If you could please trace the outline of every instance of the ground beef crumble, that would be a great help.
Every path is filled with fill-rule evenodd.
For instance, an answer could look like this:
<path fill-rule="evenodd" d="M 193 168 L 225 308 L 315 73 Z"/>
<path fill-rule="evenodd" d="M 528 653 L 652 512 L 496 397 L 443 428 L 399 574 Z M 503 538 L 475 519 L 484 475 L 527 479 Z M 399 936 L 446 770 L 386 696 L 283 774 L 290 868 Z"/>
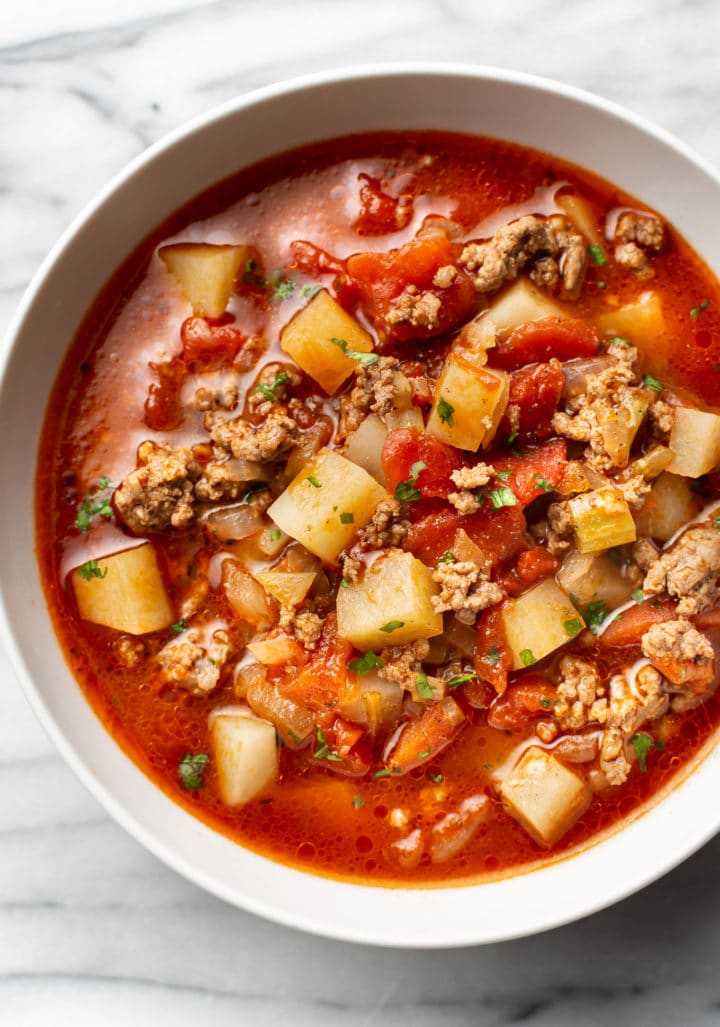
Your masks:
<path fill-rule="evenodd" d="M 222 670 L 230 654 L 231 650 L 228 633 L 223 628 L 213 632 L 210 644 L 206 647 L 203 641 L 203 634 L 199 630 L 191 629 L 180 639 L 169 642 L 158 654 L 157 658 L 162 668 L 165 679 L 186 689 L 197 695 L 205 695 L 214 689 L 219 681 Z"/>
<path fill-rule="evenodd" d="M 370 521 L 357 532 L 353 549 L 368 551 L 401 546 L 407 534 L 410 524 L 409 520 L 402 517 L 402 505 L 397 499 L 389 498 L 380 502 L 376 508 Z"/>
<path fill-rule="evenodd" d="M 384 665 L 378 669 L 379 676 L 389 681 L 397 683 L 406 690 L 412 691 L 417 675 L 422 669 L 422 661 L 426 659 L 430 652 L 430 644 L 425 638 L 402 646 L 392 646 L 380 649 L 379 656 Z"/>
<path fill-rule="evenodd" d="M 431 330 L 435 329 L 440 323 L 439 313 L 441 306 L 441 298 L 431 291 L 420 292 L 416 285 L 408 285 L 390 308 L 385 317 L 386 326 L 390 328 L 399 324 L 406 324 L 416 327 Z"/>
<path fill-rule="evenodd" d="M 238 416 L 229 420 L 219 419 L 216 415 L 207 414 L 205 418 L 205 428 L 209 431 L 212 441 L 224 455 L 253 462 L 274 462 L 294 444 L 297 439 L 298 430 L 296 422 L 285 414 L 282 409 L 273 409 L 261 424 L 255 425 Z"/>
<path fill-rule="evenodd" d="M 659 595 L 665 592 L 673 598 L 678 599 L 677 614 L 679 618 L 689 618 L 709 608 L 720 596 L 718 581 L 720 577 L 720 532 L 712 521 L 687 530 L 673 546 L 652 564 L 646 575 L 643 587 L 648 595 Z"/>
<path fill-rule="evenodd" d="M 304 609 L 299 609 L 282 605 L 278 624 L 281 629 L 291 634 L 308 650 L 314 650 L 322 632 L 323 622 L 320 616 L 312 610 Z"/>
<path fill-rule="evenodd" d="M 339 439 L 345 439 L 356 430 L 369 413 L 374 413 L 381 417 L 387 415 L 392 409 L 397 394 L 395 377 L 400 363 L 395 357 L 380 357 L 374 364 L 358 366 L 354 385 L 350 392 L 342 395 L 340 402 L 340 420 L 337 435 Z"/>
<path fill-rule="evenodd" d="M 432 598 L 432 605 L 435 612 L 455 611 L 458 619 L 464 623 L 473 624 L 479 612 L 503 600 L 506 595 L 499 585 L 489 580 L 487 573 L 471 561 L 450 563 L 441 563 L 433 572 L 432 579 L 441 586 L 440 593 Z"/>
<path fill-rule="evenodd" d="M 139 446 L 138 455 L 140 466 L 125 477 L 115 492 L 114 501 L 117 512 L 130 530 L 138 534 L 150 531 L 161 531 L 170 528 L 183 528 L 189 526 L 195 518 L 194 495 L 194 484 L 200 476 L 201 469 L 190 448 L 172 449 L 164 445 L 146 441 Z"/>
<path fill-rule="evenodd" d="M 651 252 L 659 252 L 664 244 L 665 233 L 663 224 L 654 214 L 625 211 L 619 216 L 615 227 L 614 238 L 616 245 L 614 255 L 618 263 L 637 272 L 644 278 L 652 275 L 647 254 Z"/>

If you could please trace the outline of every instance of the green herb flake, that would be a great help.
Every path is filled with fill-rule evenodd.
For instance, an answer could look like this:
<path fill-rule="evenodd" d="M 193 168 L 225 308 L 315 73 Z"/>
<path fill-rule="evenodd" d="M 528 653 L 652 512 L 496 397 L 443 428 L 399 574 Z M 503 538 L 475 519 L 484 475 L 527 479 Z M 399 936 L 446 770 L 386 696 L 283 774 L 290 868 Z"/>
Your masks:
<path fill-rule="evenodd" d="M 498 509 L 518 505 L 518 500 L 512 489 L 507 486 L 503 486 L 496 489 L 491 489 L 488 494 L 492 504 L 493 509 Z"/>
<path fill-rule="evenodd" d="M 494 666 L 498 664 L 500 660 L 500 653 L 496 646 L 492 646 L 489 650 L 485 657 L 486 662 L 492 666 Z"/>
<path fill-rule="evenodd" d="M 346 668 L 359 676 L 363 676 L 372 670 L 383 666 L 383 660 L 375 653 L 371 651 L 365 653 L 357 659 L 349 661 Z"/>
<path fill-rule="evenodd" d="M 524 666 L 528 667 L 533 665 L 537 662 L 531 650 L 529 649 L 522 649 L 519 654 L 522 662 Z"/>
<path fill-rule="evenodd" d="M 278 399 L 277 390 L 289 380 L 289 375 L 285 372 L 280 372 L 273 381 L 272 385 L 268 386 L 263 384 L 258 384 L 253 391 L 261 394 L 267 399 L 273 402 Z"/>
<path fill-rule="evenodd" d="M 546 479 L 541 476 L 538 473 L 534 473 L 534 479 L 536 484 L 543 492 L 548 493 L 553 491 L 553 487 L 548 483 Z"/>
<path fill-rule="evenodd" d="M 323 759 L 335 762 L 343 762 L 342 758 L 336 753 L 330 750 L 327 740 L 321 728 L 318 726 L 316 729 L 317 746 L 313 754 L 315 759 Z"/>
<path fill-rule="evenodd" d="M 301 291 L 301 296 L 304 298 L 312 299 L 322 290 L 323 286 L 320 284 L 313 285 L 307 284 L 302 286 Z"/>
<path fill-rule="evenodd" d="M 441 772 L 435 773 L 429 772 L 429 779 L 435 784 L 441 784 L 444 780 L 444 776 Z"/>
<path fill-rule="evenodd" d="M 443 555 L 438 562 L 438 564 L 452 564 L 457 562 L 456 557 L 450 551 L 446 551 Z"/>
<path fill-rule="evenodd" d="M 77 573 L 79 577 L 85 580 L 90 580 L 94 578 L 105 578 L 109 569 L 106 567 L 102 570 L 96 560 L 90 560 L 77 569 Z"/>
<path fill-rule="evenodd" d="M 604 266 L 607 262 L 607 258 L 601 247 L 597 244 L 593 244 L 588 247 L 588 253 L 594 264 L 599 267 Z"/>
<path fill-rule="evenodd" d="M 431 754 L 430 748 L 422 751 L 417 752 L 417 759 L 427 759 Z"/>
<path fill-rule="evenodd" d="M 446 423 L 451 426 L 453 426 L 453 417 L 455 409 L 442 395 L 439 399 L 437 406 L 437 413 L 442 423 Z"/>
<path fill-rule="evenodd" d="M 417 673 L 415 681 L 416 691 L 419 698 L 424 699 L 432 699 L 434 696 L 434 692 L 426 674 L 422 673 Z"/>
<path fill-rule="evenodd" d="M 499 480 L 506 481 L 510 478 L 512 471 L 508 469 L 498 472 L 497 477 Z"/>
<path fill-rule="evenodd" d="M 113 511 L 109 501 L 109 497 L 102 495 L 111 486 L 108 478 L 104 476 L 98 480 L 97 484 L 80 503 L 76 518 L 76 527 L 84 533 L 89 530 L 92 520 L 97 516 L 108 518 L 113 517 Z"/>
<path fill-rule="evenodd" d="M 309 475 L 306 479 L 313 487 L 317 489 L 321 487 L 321 484 L 314 475 Z"/>
<path fill-rule="evenodd" d="M 465 674 L 455 675 L 446 682 L 446 688 L 454 688 L 460 685 L 475 679 L 477 675 L 473 673 L 463 673 Z"/>
<path fill-rule="evenodd" d="M 420 473 L 428 468 L 424 461 L 417 461 L 411 465 L 408 480 L 399 482 L 395 489 L 395 498 L 402 502 L 414 502 L 421 498 L 421 491 L 415 487 L 417 479 Z"/>
<path fill-rule="evenodd" d="M 373 778 L 378 778 L 387 777 L 391 775 L 391 771 L 387 768 L 383 768 L 373 773 Z"/>
<path fill-rule="evenodd" d="M 381 626 L 380 630 L 388 634 L 393 632 L 405 626 L 405 622 L 398 620 L 392 620 Z"/>
<path fill-rule="evenodd" d="M 540 706 L 545 709 L 549 709 L 555 704 L 556 700 L 555 701 L 543 698 L 539 700 Z"/>
<path fill-rule="evenodd" d="M 664 386 L 658 379 L 648 374 L 644 375 L 642 380 L 644 385 L 648 388 L 660 394 L 664 391 Z"/>
<path fill-rule="evenodd" d="M 631 594 L 631 597 L 637 605 L 641 605 L 644 601 L 644 594 L 641 588 L 634 589 Z"/>
<path fill-rule="evenodd" d="M 567 635 L 571 638 L 573 638 L 579 634 L 582 629 L 582 623 L 579 618 L 574 618 L 564 622 L 564 629 Z"/>
<path fill-rule="evenodd" d="M 623 347 L 631 345 L 627 338 L 619 336 L 615 336 L 608 340 L 608 346 L 619 347 Z"/>
<path fill-rule="evenodd" d="M 343 577 L 340 583 L 341 587 L 345 588 L 349 587 L 351 583 L 349 578 Z"/>
<path fill-rule="evenodd" d="M 720 532 L 720 515 L 714 515 L 712 518 L 714 524 L 716 529 Z"/>
<path fill-rule="evenodd" d="M 333 337 L 329 340 L 341 349 L 347 357 L 357 362 L 362 366 L 369 366 L 379 362 L 379 354 L 372 352 L 363 352 L 351 350 L 347 341 L 341 338 Z"/>
<path fill-rule="evenodd" d="M 489 763 L 485 763 L 484 765 L 484 769 L 488 771 L 492 771 L 493 769 L 493 764 Z"/>
<path fill-rule="evenodd" d="M 272 299 L 275 301 L 282 301 L 290 297 L 296 288 L 296 282 L 292 279 L 281 278 L 273 292 Z"/>
<path fill-rule="evenodd" d="M 709 306 L 709 301 L 705 300 L 698 305 L 692 307 L 690 311 L 690 316 L 694 319 L 692 320 L 698 321 L 702 312 L 704 312 Z"/>
<path fill-rule="evenodd" d="M 641 732 L 633 735 L 630 741 L 633 748 L 636 754 L 641 773 L 645 774 L 647 770 L 646 760 L 648 755 L 654 747 L 652 736 L 645 732 Z"/>
<path fill-rule="evenodd" d="M 170 625 L 170 631 L 175 635 L 179 635 L 184 631 L 186 627 L 186 623 L 184 619 L 180 619 L 179 621 L 174 623 Z"/>
<path fill-rule="evenodd" d="M 178 765 L 178 775 L 182 786 L 188 790 L 195 791 L 199 790 L 203 783 L 203 778 L 204 772 L 209 762 L 209 756 L 203 753 L 197 754 L 186 753 L 183 757 Z"/>
<path fill-rule="evenodd" d="M 352 799 L 352 804 L 353 808 L 357 809 L 361 808 L 364 804 L 364 800 L 361 795 L 357 795 Z"/>
<path fill-rule="evenodd" d="M 351 512 L 342 512 L 340 515 L 340 519 L 341 523 L 346 524 L 350 524 L 354 523 L 354 514 Z"/>
<path fill-rule="evenodd" d="M 597 287 L 597 288 L 603 290 L 606 288 L 606 282 L 601 280 L 599 280 L 595 283 Z"/>
<path fill-rule="evenodd" d="M 274 528 L 270 530 L 269 536 L 270 540 L 274 542 L 280 540 L 282 536 L 282 531 L 278 528 Z"/>
<path fill-rule="evenodd" d="M 507 439 L 508 445 L 512 446 L 517 439 L 519 434 L 517 430 L 513 430 L 510 434 Z"/>
<path fill-rule="evenodd" d="M 602 624 L 609 615 L 609 611 L 606 604 L 603 600 L 597 600 L 589 603 L 584 610 L 580 610 L 587 627 L 596 634 Z M 574 605 L 578 606 L 578 603 L 571 597 Z"/>

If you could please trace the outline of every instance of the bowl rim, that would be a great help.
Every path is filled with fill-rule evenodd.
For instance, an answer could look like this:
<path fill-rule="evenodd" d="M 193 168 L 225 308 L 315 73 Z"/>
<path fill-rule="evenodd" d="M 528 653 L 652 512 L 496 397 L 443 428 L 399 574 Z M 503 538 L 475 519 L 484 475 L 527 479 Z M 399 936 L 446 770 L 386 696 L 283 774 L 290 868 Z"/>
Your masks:
<path fill-rule="evenodd" d="M 376 926 L 328 923 L 325 914 L 300 915 L 285 908 L 282 897 L 244 893 L 212 876 L 154 834 L 99 780 L 91 766 L 82 758 L 55 719 L 31 673 L 10 624 L 9 607 L 11 600 L 0 578 L 0 640 L 14 672 L 34 712 L 50 739 L 87 790 L 122 827 L 162 862 L 187 879 L 229 903 L 286 926 L 335 939 L 382 946 L 424 949 L 460 947 L 521 937 L 563 925 L 610 906 L 667 873 L 707 842 L 720 828 L 720 810 L 715 821 L 694 817 L 682 825 L 687 831 L 672 853 L 625 876 L 619 874 L 596 895 L 589 892 L 586 899 L 550 914 L 547 910 L 532 911 L 521 925 L 487 931 L 480 925 L 455 924 L 431 937 L 427 932 L 419 936 L 401 930 L 388 931 L 386 923 Z M 177 143 L 229 115 L 288 94 L 321 86 L 379 78 L 425 76 L 498 82 L 548 93 L 609 115 L 666 146 L 700 170 L 720 188 L 720 174 L 712 164 L 671 133 L 621 105 L 571 85 L 519 71 L 480 64 L 423 61 L 369 63 L 301 75 L 247 92 L 197 115 L 161 137 L 122 168 L 73 219 L 36 270 L 10 322 L 0 353 L 0 395 L 4 394 L 10 359 L 26 318 L 49 273 L 69 245 L 117 189 Z M 287 868 L 299 878 L 313 878 L 330 888 L 357 889 L 390 895 L 427 896 L 485 888 L 557 870 L 600 846 L 612 844 L 613 839 L 606 836 L 588 849 L 540 868 L 496 882 L 409 889 L 358 885 Z M 702 765 L 698 765 L 671 790 L 676 794 L 697 777 Z M 638 818 L 614 835 L 619 838 L 643 817 Z M 671 796 L 664 794 L 655 808 L 666 804 Z"/>

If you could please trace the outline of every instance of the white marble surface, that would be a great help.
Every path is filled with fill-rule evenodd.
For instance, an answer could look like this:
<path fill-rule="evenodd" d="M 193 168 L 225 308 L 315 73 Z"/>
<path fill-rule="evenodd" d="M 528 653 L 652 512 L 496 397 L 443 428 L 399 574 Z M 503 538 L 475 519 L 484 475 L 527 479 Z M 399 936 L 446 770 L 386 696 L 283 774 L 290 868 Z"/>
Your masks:
<path fill-rule="evenodd" d="M 610 911 L 540 937 L 479 949 L 450 952 L 391 952 L 305 937 L 223 905 L 163 867 L 109 819 L 64 766 L 36 722 L 0 653 L 0 1025 L 106 1025 L 274 1024 L 291 1020 L 302 1025 L 504 1025 L 525 1021 L 538 1026 L 706 1024 L 720 1023 L 717 953 L 720 942 L 720 839 L 664 879 Z M 511 0 L 494 6 L 486 0 L 223 0 L 81 0 L 8 2 L 0 10 L 0 326 L 4 328 L 29 278 L 60 232 L 106 180 L 141 149 L 186 118 L 250 88 L 310 70 L 374 60 L 428 58 L 476 61 L 541 73 L 599 92 L 646 114 L 720 165 L 720 124 L 718 120 L 720 7 L 716 0 L 577 0 L 569 6 L 542 0 Z"/>

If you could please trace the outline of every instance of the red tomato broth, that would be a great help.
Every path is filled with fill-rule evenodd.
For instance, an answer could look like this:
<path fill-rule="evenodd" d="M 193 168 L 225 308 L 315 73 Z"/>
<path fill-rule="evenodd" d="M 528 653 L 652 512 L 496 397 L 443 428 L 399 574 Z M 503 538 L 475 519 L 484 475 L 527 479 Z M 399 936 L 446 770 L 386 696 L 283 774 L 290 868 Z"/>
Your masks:
<path fill-rule="evenodd" d="M 277 157 L 217 185 L 152 233 L 111 280 L 90 311 L 68 353 L 51 396 L 40 446 L 36 507 L 38 552 L 51 614 L 70 666 L 94 709 L 118 743 L 161 788 L 201 819 L 263 855 L 316 872 L 375 883 L 431 884 L 472 880 L 527 868 L 547 858 L 510 817 L 495 812 L 457 857 L 437 866 L 425 857 L 410 875 L 387 860 L 386 847 L 397 835 L 387 825 L 387 812 L 397 808 L 416 809 L 420 792 L 448 787 L 447 798 L 424 805 L 412 822 L 430 827 L 466 797 L 489 788 L 492 773 L 527 736 L 524 732 L 500 736 L 456 692 L 470 723 L 448 750 L 402 778 L 352 779 L 281 753 L 281 779 L 262 800 L 232 811 L 220 802 L 211 760 L 200 793 L 189 793 L 178 782 L 177 765 L 184 752 L 208 752 L 207 715 L 213 708 L 235 700 L 229 682 L 204 699 L 119 666 L 111 645 L 117 633 L 79 620 L 64 573 L 75 564 L 78 539 L 74 526 L 78 503 L 103 474 L 116 481 L 135 465 L 136 446 L 147 437 L 179 445 L 197 438 L 201 415 L 187 413 L 179 426 L 150 431 L 144 418 L 148 391 L 158 377 L 150 365 L 182 352 L 181 327 L 187 311 L 153 252 L 159 242 L 187 240 L 222 242 L 238 238 L 262 249 L 267 267 L 293 268 L 292 242 L 307 239 L 342 261 L 352 253 L 400 246 L 412 237 L 427 213 L 449 214 L 467 236 L 502 208 L 524 211 L 536 195 L 538 213 L 555 212 L 547 188 L 571 181 L 601 210 L 637 202 L 595 176 L 540 153 L 502 143 L 466 137 L 427 133 L 349 137 Z M 662 294 L 668 332 L 646 359 L 647 368 L 695 392 L 708 406 L 720 404 L 720 289 L 686 243 L 673 232 L 667 251 L 657 264 L 653 287 Z M 581 848 L 637 813 L 680 777 L 714 737 L 720 709 L 716 694 L 695 710 L 674 718 L 677 728 L 662 751 L 649 754 L 646 775 L 634 770 L 625 786 L 599 798 L 552 850 L 553 859 Z M 297 294 L 275 305 L 242 292 L 228 308 L 246 337 L 268 334 L 271 343 L 257 365 L 238 375 L 241 391 L 253 383 L 265 361 L 284 357 L 274 341 L 279 328 L 300 305 Z M 348 218 L 355 182 L 362 173 L 387 184 L 411 174 L 414 210 L 405 227 L 388 235 L 388 205 L 377 198 Z M 589 270 L 585 289 L 573 309 L 587 318 L 605 307 L 610 296 L 623 303 L 629 295 L 621 271 L 609 264 Z M 200 529 L 154 545 L 165 570 L 171 559 L 187 568 L 213 551 Z M 124 548 L 128 538 L 109 524 L 90 535 L 94 556 Z M 228 606 L 220 593 L 209 598 L 210 613 L 229 622 Z M 146 637 L 149 660 L 168 639 L 167 631 Z M 166 574 L 171 601 L 178 596 L 181 584 Z M 689 309 L 704 300 L 710 303 L 696 322 Z M 447 344 L 441 339 L 427 344 L 441 359 Z M 337 274 L 333 269 L 321 279 L 330 287 Z M 412 342 L 397 348 L 412 359 Z M 442 785 L 431 782 L 430 773 L 444 775 Z M 239 649 L 243 630 L 235 627 Z"/>

